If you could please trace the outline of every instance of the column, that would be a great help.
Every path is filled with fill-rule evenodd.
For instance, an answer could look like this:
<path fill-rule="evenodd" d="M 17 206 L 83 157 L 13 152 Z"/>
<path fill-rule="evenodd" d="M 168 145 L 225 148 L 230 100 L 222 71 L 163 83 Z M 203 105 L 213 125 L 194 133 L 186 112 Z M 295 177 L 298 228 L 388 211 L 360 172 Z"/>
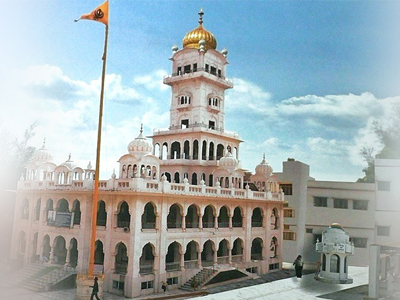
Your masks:
<path fill-rule="evenodd" d="M 379 278 L 380 256 L 380 246 L 375 244 L 373 244 L 369 246 L 369 280 L 368 293 L 368 297 L 376 299 L 378 299 L 379 295 Z"/>
<path fill-rule="evenodd" d="M 180 270 L 183 271 L 185 270 L 184 263 L 184 254 L 183 250 L 180 250 Z"/>
<path fill-rule="evenodd" d="M 200 231 L 203 230 L 203 224 L 202 219 L 203 215 L 201 214 L 199 214 L 199 229 Z"/>
<path fill-rule="evenodd" d="M 182 226 L 182 231 L 186 231 L 186 215 L 182 215 L 182 223 L 181 221 L 182 225 L 181 228 Z"/>
<path fill-rule="evenodd" d="M 54 262 L 54 247 L 50 246 L 51 250 L 50 251 L 50 257 L 49 261 L 52 265 Z"/>
<path fill-rule="evenodd" d="M 230 227 L 228 228 L 232 230 L 233 227 L 232 222 L 232 217 L 233 217 L 231 213 L 229 216 L 229 222 L 228 220 L 229 224 L 228 227 Z"/>
<path fill-rule="evenodd" d="M 232 248 L 230 247 L 228 247 L 228 262 L 230 266 L 232 263 Z"/>
<path fill-rule="evenodd" d="M 218 217 L 217 214 L 214 218 L 214 229 L 218 229 Z"/>
<path fill-rule="evenodd" d="M 65 262 L 67 266 L 70 266 L 70 251 L 71 253 L 70 248 L 67 248 L 66 261 L 67 262 Z"/>

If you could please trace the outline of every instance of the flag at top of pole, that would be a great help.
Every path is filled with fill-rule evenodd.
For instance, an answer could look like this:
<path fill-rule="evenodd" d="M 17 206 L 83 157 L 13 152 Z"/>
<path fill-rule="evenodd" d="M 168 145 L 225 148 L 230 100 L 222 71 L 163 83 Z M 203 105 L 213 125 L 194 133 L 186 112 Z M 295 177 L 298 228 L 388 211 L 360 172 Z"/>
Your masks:
<path fill-rule="evenodd" d="M 102 23 L 108 26 L 108 20 L 109 4 L 108 0 L 102 4 L 91 12 L 92 13 L 82 15 L 80 18 L 75 20 L 75 22 L 77 22 L 82 19 L 97 21 Z"/>

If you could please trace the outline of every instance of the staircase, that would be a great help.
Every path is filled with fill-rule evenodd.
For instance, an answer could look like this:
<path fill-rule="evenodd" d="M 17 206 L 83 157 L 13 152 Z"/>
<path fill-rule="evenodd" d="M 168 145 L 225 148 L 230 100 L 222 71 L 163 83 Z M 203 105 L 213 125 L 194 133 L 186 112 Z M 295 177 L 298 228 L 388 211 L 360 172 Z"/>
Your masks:
<path fill-rule="evenodd" d="M 204 268 L 189 280 L 180 287 L 179 288 L 179 289 L 187 291 L 194 291 L 193 284 L 192 284 L 194 280 L 196 281 L 197 285 L 196 289 L 200 288 L 206 284 L 218 271 L 212 269 L 208 269 Z"/>
<path fill-rule="evenodd" d="M 47 291 L 54 285 L 63 280 L 76 273 L 75 269 L 69 267 L 65 268 L 62 266 L 47 264 L 41 264 L 34 263 L 26 265 L 22 268 L 8 274 L 2 279 L 1 288 L 21 288 L 36 292 Z"/>

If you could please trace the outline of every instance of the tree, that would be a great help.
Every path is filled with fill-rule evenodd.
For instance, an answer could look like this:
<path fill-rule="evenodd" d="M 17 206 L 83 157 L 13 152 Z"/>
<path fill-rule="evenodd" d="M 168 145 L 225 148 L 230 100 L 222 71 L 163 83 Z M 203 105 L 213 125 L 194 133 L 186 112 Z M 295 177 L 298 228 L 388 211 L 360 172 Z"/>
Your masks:
<path fill-rule="evenodd" d="M 36 149 L 28 145 L 29 141 L 34 135 L 34 130 L 38 123 L 34 123 L 26 130 L 21 141 L 14 137 L 4 129 L 0 131 L 0 185 L 0 211 L 2 212 L 2 216 L 0 220 L 0 235 L 2 238 L 2 247 L 0 247 L 0 257 L 5 258 L 9 257 L 10 246 L 11 244 L 14 213 L 16 198 L 15 192 L 17 185 L 17 183 L 22 174 L 25 174 L 25 167 L 31 158 L 35 150 Z"/>
<path fill-rule="evenodd" d="M 373 126 L 374 131 L 377 136 L 381 142 L 384 146 L 382 150 L 376 156 L 376 158 L 389 159 L 400 159 L 400 103 L 393 104 L 392 116 L 391 120 L 390 125 L 385 128 L 380 121 L 374 121 Z"/>
<path fill-rule="evenodd" d="M 365 147 L 361 149 L 360 154 L 364 159 L 367 163 L 367 167 L 362 170 L 365 174 L 364 178 L 359 178 L 356 182 L 364 182 L 371 183 L 375 182 L 374 163 L 374 158 L 385 159 L 400 159 L 400 103 L 396 102 L 398 103 L 393 104 L 392 115 L 389 123 L 386 127 L 380 122 L 376 120 L 373 123 L 373 130 L 376 135 L 381 143 L 382 143 L 383 147 L 379 153 L 373 156 L 374 149 Z"/>
<path fill-rule="evenodd" d="M 16 189 L 16 184 L 20 177 L 25 174 L 25 168 L 36 149 L 28 145 L 31 138 L 35 135 L 34 131 L 38 124 L 35 121 L 29 128 L 25 130 L 23 137 L 21 141 L 14 137 L 5 130 L 0 133 L 0 138 L 2 141 L 0 148 L 0 163 L 2 170 L 0 181 L 0 185 L 1 189 Z"/>

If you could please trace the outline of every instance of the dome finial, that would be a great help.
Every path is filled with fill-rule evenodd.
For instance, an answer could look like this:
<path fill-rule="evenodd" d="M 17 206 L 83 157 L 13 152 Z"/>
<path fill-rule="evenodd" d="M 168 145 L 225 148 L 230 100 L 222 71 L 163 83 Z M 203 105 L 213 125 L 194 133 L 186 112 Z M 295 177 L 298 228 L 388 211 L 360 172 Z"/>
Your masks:
<path fill-rule="evenodd" d="M 141 123 L 140 134 L 144 133 L 143 132 L 143 123 Z"/>
<path fill-rule="evenodd" d="M 202 8 L 200 8 L 200 10 L 198 14 L 199 14 L 199 24 L 202 25 L 203 23 L 203 17 L 204 13 Z"/>

